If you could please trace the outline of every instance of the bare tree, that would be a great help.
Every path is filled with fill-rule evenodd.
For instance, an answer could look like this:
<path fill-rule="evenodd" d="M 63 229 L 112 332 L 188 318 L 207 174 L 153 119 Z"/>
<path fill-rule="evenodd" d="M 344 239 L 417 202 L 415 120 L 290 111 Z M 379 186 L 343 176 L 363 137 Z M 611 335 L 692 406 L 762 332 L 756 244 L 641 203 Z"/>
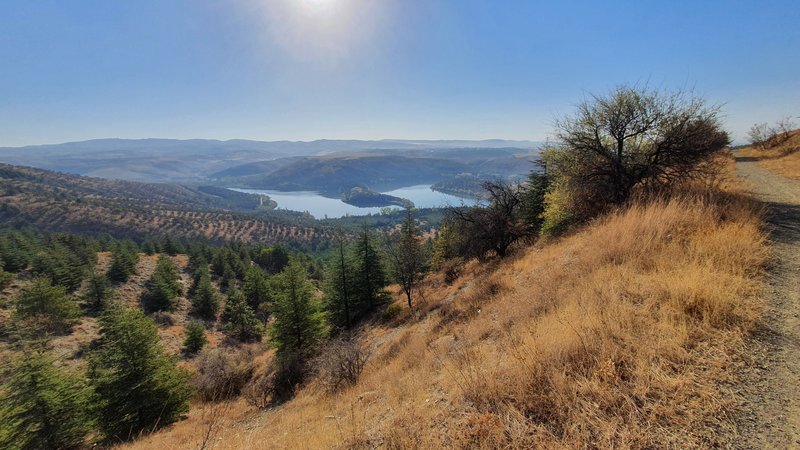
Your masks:
<path fill-rule="evenodd" d="M 642 184 L 665 185 L 679 180 L 696 176 L 701 163 L 728 145 L 730 139 L 719 123 L 719 108 L 707 106 L 703 99 L 683 92 L 666 93 L 643 88 L 622 86 L 606 96 L 593 96 L 579 104 L 575 116 L 558 119 L 556 135 L 566 156 L 555 169 L 567 175 L 582 201 L 597 205 L 620 204 L 627 201 L 635 187 Z"/>
<path fill-rule="evenodd" d="M 503 182 L 488 181 L 481 185 L 488 195 L 489 205 L 483 206 L 450 208 L 447 212 L 448 222 L 454 226 L 456 231 L 456 252 L 459 256 L 483 258 L 488 252 L 495 252 L 500 258 L 505 257 L 510 246 L 519 240 L 531 234 L 530 224 L 521 218 L 522 195 L 522 189 L 520 185 L 514 185 Z"/>
<path fill-rule="evenodd" d="M 767 123 L 759 123 L 753 125 L 748 132 L 748 136 L 752 145 L 759 148 L 764 149 L 769 139 L 769 134 L 770 132 Z"/>
<path fill-rule="evenodd" d="M 791 121 L 791 117 L 786 117 L 776 122 L 775 126 L 769 126 L 765 123 L 754 124 L 748 132 L 748 136 L 752 145 L 761 149 L 766 149 L 776 147 L 783 144 L 789 140 L 796 125 Z"/>

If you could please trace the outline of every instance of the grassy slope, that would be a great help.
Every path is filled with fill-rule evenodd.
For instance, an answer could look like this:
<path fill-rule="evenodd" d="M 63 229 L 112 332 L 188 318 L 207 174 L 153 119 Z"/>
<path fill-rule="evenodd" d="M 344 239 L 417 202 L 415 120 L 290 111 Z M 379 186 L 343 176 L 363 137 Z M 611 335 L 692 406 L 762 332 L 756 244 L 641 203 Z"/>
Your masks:
<path fill-rule="evenodd" d="M 795 130 L 788 141 L 776 147 L 766 150 L 762 150 L 749 147 L 744 148 L 739 152 L 739 156 L 745 157 L 756 158 L 761 166 L 767 169 L 789 178 L 800 180 L 800 130 Z"/>
<path fill-rule="evenodd" d="M 125 447 L 134 448 L 194 448 L 209 425 L 215 429 L 215 448 L 347 448 L 370 447 L 409 448 L 463 448 L 698 447 L 724 445 L 721 430 L 732 428 L 733 401 L 723 387 L 733 376 L 733 363 L 745 335 L 761 314 L 759 274 L 768 251 L 757 207 L 742 195 L 706 193 L 639 205 L 601 220 L 582 232 L 559 241 L 521 251 L 513 260 L 482 267 L 471 265 L 451 287 L 435 275 L 426 284 L 426 302 L 417 314 L 398 318 L 395 323 L 368 328 L 364 337 L 373 347 L 372 357 L 358 385 L 334 396 L 312 383 L 302 388 L 294 399 L 267 412 L 251 409 L 241 400 L 219 406 L 195 407 L 186 421 Z"/>

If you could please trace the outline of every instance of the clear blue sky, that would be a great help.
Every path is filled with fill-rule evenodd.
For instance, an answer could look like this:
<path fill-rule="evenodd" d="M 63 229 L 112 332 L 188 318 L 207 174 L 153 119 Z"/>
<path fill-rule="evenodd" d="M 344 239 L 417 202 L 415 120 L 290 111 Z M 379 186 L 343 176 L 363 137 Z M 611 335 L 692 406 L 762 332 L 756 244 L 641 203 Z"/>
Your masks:
<path fill-rule="evenodd" d="M 751 123 L 800 115 L 800 5 L 794 1 L 635 1 L 349 0 L 3 0 L 0 15 L 0 146 L 51 143 L 105 137 L 235 138 L 308 140 L 322 138 L 545 139 L 555 115 L 567 113 L 587 92 L 602 93 L 621 83 L 642 83 L 665 88 L 688 87 L 724 107 L 728 129 L 740 140 Z"/>

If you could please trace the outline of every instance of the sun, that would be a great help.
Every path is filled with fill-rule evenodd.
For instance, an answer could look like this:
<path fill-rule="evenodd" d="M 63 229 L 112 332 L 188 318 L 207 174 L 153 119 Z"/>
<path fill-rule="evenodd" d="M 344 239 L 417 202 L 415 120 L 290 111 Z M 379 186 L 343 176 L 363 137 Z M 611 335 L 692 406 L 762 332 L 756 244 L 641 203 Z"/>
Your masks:
<path fill-rule="evenodd" d="M 387 0 L 239 0 L 254 5 L 258 17 L 263 18 L 265 26 L 262 28 L 267 32 L 265 41 L 271 46 L 279 48 L 294 61 L 329 66 L 336 65 L 347 59 L 353 58 L 372 47 L 382 26 L 390 16 L 388 9 L 391 2 Z"/>
<path fill-rule="evenodd" d="M 303 5 L 308 9 L 312 11 L 316 11 L 333 9 L 336 6 L 337 0 L 300 0 Z"/>

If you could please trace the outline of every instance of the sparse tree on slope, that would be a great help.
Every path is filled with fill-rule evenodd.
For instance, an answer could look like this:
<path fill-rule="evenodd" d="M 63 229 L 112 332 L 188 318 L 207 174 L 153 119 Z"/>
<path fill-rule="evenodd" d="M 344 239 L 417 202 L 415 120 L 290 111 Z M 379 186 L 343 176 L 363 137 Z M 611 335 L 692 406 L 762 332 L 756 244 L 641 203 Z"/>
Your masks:
<path fill-rule="evenodd" d="M 51 285 L 50 279 L 45 278 L 36 278 L 33 283 L 21 291 L 15 302 L 15 317 L 23 319 L 31 319 L 48 331 L 63 331 L 70 327 L 72 320 L 80 316 L 80 310 L 72 299 L 67 295 L 64 287 Z"/>
<path fill-rule="evenodd" d="M 326 278 L 325 295 L 325 307 L 333 324 L 338 327 L 351 328 L 360 309 L 355 300 L 355 293 L 353 276 L 354 272 L 353 264 L 347 254 L 344 236 L 338 235 L 335 239 L 335 255 L 329 264 Z"/>
<path fill-rule="evenodd" d="M 355 244 L 354 259 L 355 265 L 354 269 L 355 293 L 357 300 L 360 309 L 370 309 L 375 307 L 381 300 L 384 293 L 384 289 L 388 283 L 386 272 L 381 257 L 376 248 L 373 236 L 365 222 Z"/>
<path fill-rule="evenodd" d="M 112 252 L 112 256 L 111 265 L 106 276 L 111 280 L 117 282 L 126 282 L 130 276 L 136 273 L 136 268 L 139 258 L 138 254 L 131 246 L 120 243 Z"/>
<path fill-rule="evenodd" d="M 207 271 L 202 273 L 193 290 L 194 292 L 191 298 L 192 305 L 191 314 L 205 320 L 214 321 L 219 310 L 220 303 L 218 295 L 210 280 L 210 276 Z"/>
<path fill-rule="evenodd" d="M 576 115 L 558 120 L 556 124 L 561 157 L 548 162 L 548 169 L 570 190 L 578 216 L 587 217 L 606 207 L 626 203 L 637 186 L 665 186 L 703 174 L 703 163 L 728 145 L 729 138 L 719 122 L 719 108 L 706 106 L 705 100 L 681 92 L 667 93 L 640 88 L 622 86 L 605 96 L 594 96 L 578 104 Z M 557 165 L 550 167 L 552 161 Z"/>
<path fill-rule="evenodd" d="M 271 291 L 268 277 L 259 267 L 251 265 L 246 271 L 242 289 L 248 304 L 253 311 L 263 311 L 265 306 L 271 301 Z"/>
<path fill-rule="evenodd" d="M 400 285 L 407 298 L 409 308 L 413 307 L 412 297 L 419 284 L 424 277 L 427 259 L 417 226 L 412 216 L 411 210 L 406 210 L 406 218 L 397 236 L 390 237 L 387 242 L 387 247 L 393 280 Z"/>
<path fill-rule="evenodd" d="M 238 340 L 243 341 L 260 340 L 263 332 L 263 327 L 255 315 L 253 310 L 249 307 L 244 296 L 241 291 L 233 290 L 229 295 L 223 312 L 222 319 L 226 323 L 226 327 Z"/>
<path fill-rule="evenodd" d="M 143 304 L 148 312 L 156 311 L 171 311 L 175 309 L 177 296 L 182 293 L 182 287 L 179 281 L 179 275 L 177 267 L 168 257 L 161 255 L 157 262 L 156 269 L 147 284 L 147 289 L 143 297 Z"/>
<path fill-rule="evenodd" d="M 136 437 L 141 433 L 169 425 L 188 410 L 191 392 L 188 372 L 177 367 L 175 359 L 166 355 L 160 346 L 156 324 L 140 310 L 119 305 L 110 305 L 101 319 L 101 336 L 99 348 L 90 355 L 89 377 L 94 391 L 93 397 L 97 410 L 97 423 L 108 441 L 127 440 Z"/>
<path fill-rule="evenodd" d="M 320 310 L 314 298 L 313 287 L 308 280 L 306 272 L 300 263 L 295 260 L 291 260 L 280 274 L 275 277 L 276 289 L 273 310 L 274 321 L 270 329 L 270 336 L 273 344 L 277 349 L 279 358 L 294 358 L 305 359 L 313 354 L 322 340 L 327 335 L 327 325 L 323 314 Z"/>
<path fill-rule="evenodd" d="M 89 279 L 88 289 L 84 297 L 87 306 L 95 310 L 101 310 L 105 304 L 113 295 L 113 290 L 108 280 L 105 275 L 95 274 Z"/>
<path fill-rule="evenodd" d="M 193 354 L 201 350 L 207 342 L 205 334 L 205 327 L 202 322 L 193 321 L 186 325 L 185 330 L 185 334 L 184 347 L 187 352 Z"/>
<path fill-rule="evenodd" d="M 86 413 L 89 409 L 87 388 L 81 380 L 56 367 L 51 359 L 44 354 L 27 352 L 23 357 L 16 361 L 8 374 L 7 382 L 2 388 L 0 398 L 0 449 L 59 449 L 80 447 L 91 428 L 91 421 Z"/>

